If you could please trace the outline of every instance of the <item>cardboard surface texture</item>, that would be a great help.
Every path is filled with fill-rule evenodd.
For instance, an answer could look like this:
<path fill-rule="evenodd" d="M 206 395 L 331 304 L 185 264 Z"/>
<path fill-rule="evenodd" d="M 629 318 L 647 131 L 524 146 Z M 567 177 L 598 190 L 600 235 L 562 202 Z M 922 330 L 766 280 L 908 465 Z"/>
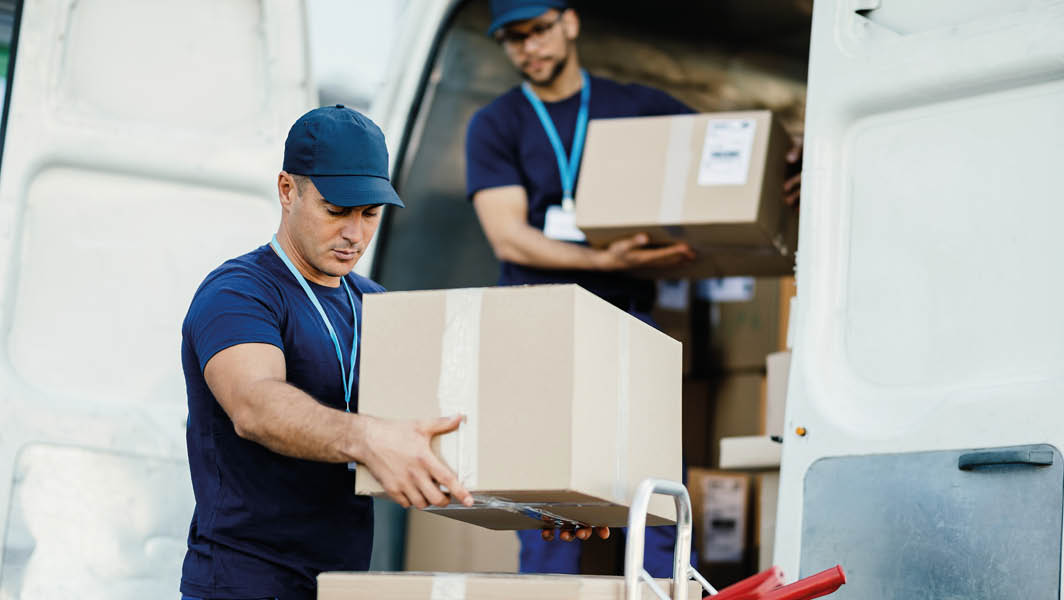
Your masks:
<path fill-rule="evenodd" d="M 494 531 L 423 511 L 409 510 L 407 516 L 404 571 L 415 571 L 471 573 L 517 572 L 519 566 L 518 555 L 520 548 L 517 536 L 513 531 Z"/>
<path fill-rule="evenodd" d="M 714 399 L 714 409 L 711 428 L 712 442 L 711 449 L 714 460 L 709 464 L 720 465 L 720 444 L 722 439 L 728 437 L 760 435 L 763 421 L 760 397 L 762 376 L 758 374 L 741 374 L 724 377 L 717 381 Z"/>
<path fill-rule="evenodd" d="M 790 351 L 773 353 L 767 356 L 766 361 L 767 373 L 765 419 L 765 434 L 783 436 L 785 425 L 785 413 L 788 382 L 789 378 L 791 355 Z"/>
<path fill-rule="evenodd" d="M 627 521 L 627 507 L 636 486 L 647 477 L 681 480 L 681 344 L 575 285 L 536 286 L 372 294 L 364 298 L 359 408 L 360 413 L 395 419 L 429 419 L 444 415 L 465 414 L 467 419 L 456 432 L 435 438 L 434 448 L 479 502 L 470 509 L 456 504 L 433 512 L 493 529 L 530 529 L 544 524 L 524 510 L 530 506 L 584 524 L 623 526 Z M 657 495 L 651 502 L 647 525 L 671 524 L 675 519 L 673 500 Z M 365 467 L 358 467 L 356 494 L 385 495 L 382 488 Z"/>
<path fill-rule="evenodd" d="M 334 572 L 318 575 L 318 600 L 497 600 L 503 598 L 511 600 L 625 600 L 623 577 L 555 575 L 396 573 L 358 573 Z M 701 588 L 693 581 L 688 583 L 688 598 L 699 598 Z M 668 580 L 657 580 L 663 590 L 672 595 L 672 583 Z M 649 586 L 643 585 L 643 596 L 647 598 L 655 597 Z"/>
<path fill-rule="evenodd" d="M 750 532 L 748 525 L 750 518 L 751 485 L 749 476 L 745 474 L 690 468 L 688 472 L 688 487 L 691 497 L 694 520 L 695 542 L 698 548 L 700 561 L 706 563 L 739 563 L 745 560 L 750 546 Z"/>
<path fill-rule="evenodd" d="M 786 275 L 792 273 L 797 240 L 797 211 L 784 205 L 782 187 L 786 170 L 785 155 L 792 141 L 769 110 L 596 120 L 590 122 L 576 196 L 576 223 L 593 246 L 602 247 L 617 239 L 645 231 L 654 243 L 688 242 L 699 256 L 692 263 L 647 274 L 654 277 L 711 277 L 725 275 Z"/>
<path fill-rule="evenodd" d="M 710 305 L 710 340 L 712 357 L 719 370 L 764 369 L 766 356 L 778 350 L 779 327 L 780 278 L 759 278 L 755 280 L 753 297 L 749 300 L 738 302 L 717 302 Z"/>

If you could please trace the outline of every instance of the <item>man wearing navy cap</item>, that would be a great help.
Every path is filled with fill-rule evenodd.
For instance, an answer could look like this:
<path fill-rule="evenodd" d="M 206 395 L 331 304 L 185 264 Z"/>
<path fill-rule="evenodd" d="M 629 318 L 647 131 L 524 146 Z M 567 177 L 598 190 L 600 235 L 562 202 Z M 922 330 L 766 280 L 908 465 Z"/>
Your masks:
<path fill-rule="evenodd" d="M 381 130 L 363 115 L 339 105 L 311 110 L 292 126 L 285 145 L 283 168 L 276 179 L 282 219 L 271 242 L 226 262 L 209 274 L 196 292 L 183 325 L 182 357 L 189 407 L 187 447 L 196 502 L 180 588 L 186 599 L 314 599 L 317 573 L 369 568 L 373 519 L 371 499 L 354 495 L 355 461 L 370 471 L 402 506 L 448 505 L 449 499 L 439 488 L 444 485 L 459 501 L 470 505 L 473 499 L 429 448 L 431 437 L 457 429 L 461 415 L 427 421 L 393 421 L 358 415 L 358 349 L 362 294 L 384 291 L 378 284 L 351 272 L 377 230 L 383 205 L 404 206 L 389 182 L 387 151 Z"/>
<path fill-rule="evenodd" d="M 589 248 L 573 221 L 573 199 L 588 119 L 691 113 L 691 109 L 662 91 L 635 84 L 626 85 L 589 75 L 581 68 L 575 44 L 580 28 L 579 18 L 564 0 L 491 0 L 493 20 L 488 31 L 526 81 L 475 113 L 467 133 L 467 190 L 488 239 L 501 262 L 500 284 L 576 283 L 647 322 L 655 297 L 654 282 L 630 277 L 625 271 L 637 267 L 667 267 L 692 259 L 694 254 L 685 243 L 660 248 L 646 248 L 648 236 L 640 235 L 616 241 L 605 249 Z M 577 573 L 580 551 L 579 544 L 557 546 L 545 543 L 554 533 L 521 532 L 521 572 Z M 672 570 L 671 555 L 675 531 L 648 529 L 646 568 L 655 576 L 668 577 Z M 586 539 L 588 531 L 560 533 L 563 540 Z"/>

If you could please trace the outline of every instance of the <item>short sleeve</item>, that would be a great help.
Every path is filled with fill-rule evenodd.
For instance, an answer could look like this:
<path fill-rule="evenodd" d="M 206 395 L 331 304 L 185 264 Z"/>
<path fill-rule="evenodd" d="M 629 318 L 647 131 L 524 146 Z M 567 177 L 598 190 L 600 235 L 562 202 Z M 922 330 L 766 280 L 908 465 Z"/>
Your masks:
<path fill-rule="evenodd" d="M 467 198 L 471 200 L 474 194 L 482 189 L 522 184 L 518 163 L 518 159 L 513 140 L 507 138 L 503 127 L 498 123 L 497 116 L 489 112 L 490 105 L 473 116 L 468 128 L 466 139 L 466 170 Z"/>
<path fill-rule="evenodd" d="M 267 343 L 284 350 L 280 324 L 281 302 L 279 292 L 251 274 L 238 272 L 222 273 L 207 281 L 198 291 L 190 307 L 184 326 L 184 336 L 190 341 L 201 371 L 215 354 L 229 347 L 246 343 Z"/>
<path fill-rule="evenodd" d="M 665 92 L 654 88 L 638 85 L 632 85 L 639 98 L 640 116 L 655 116 L 693 113 L 697 111 Z"/>

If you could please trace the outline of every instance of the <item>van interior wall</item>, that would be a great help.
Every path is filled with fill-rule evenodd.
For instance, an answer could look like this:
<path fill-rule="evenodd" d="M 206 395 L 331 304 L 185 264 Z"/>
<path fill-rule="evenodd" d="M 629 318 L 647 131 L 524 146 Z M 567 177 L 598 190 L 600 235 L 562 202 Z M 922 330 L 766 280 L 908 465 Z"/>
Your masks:
<path fill-rule="evenodd" d="M 773 110 L 794 138 L 802 135 L 811 7 L 811 0 L 703 0 L 661 0 L 651 4 L 600 0 L 573 2 L 583 21 L 578 47 L 583 65 L 592 73 L 626 82 L 638 82 L 667 91 L 701 112 L 767 108 Z M 395 157 L 401 167 L 396 184 L 408 208 L 392 212 L 382 234 L 373 275 L 390 290 L 431 289 L 493 285 L 499 268 L 465 193 L 465 130 L 474 112 L 521 80 L 498 46 L 484 34 L 491 19 L 487 0 L 470 0 L 458 9 L 437 56 L 404 156 Z"/>

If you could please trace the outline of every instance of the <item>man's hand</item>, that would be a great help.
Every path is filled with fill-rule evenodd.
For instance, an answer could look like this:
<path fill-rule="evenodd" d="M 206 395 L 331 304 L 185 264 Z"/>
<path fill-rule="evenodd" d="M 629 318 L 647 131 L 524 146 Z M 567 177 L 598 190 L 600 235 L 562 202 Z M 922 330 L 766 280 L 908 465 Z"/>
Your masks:
<path fill-rule="evenodd" d="M 464 420 L 464 416 L 444 417 L 430 420 L 414 421 L 382 419 L 363 415 L 362 447 L 359 452 L 360 460 L 381 484 L 390 497 L 405 508 L 411 506 L 423 509 L 430 505 L 442 507 L 449 505 L 449 499 L 440 488 L 444 486 L 454 497 L 467 506 L 473 506 L 473 496 L 461 485 L 453 472 L 431 451 L 430 444 L 433 437 L 455 431 Z"/>
<path fill-rule="evenodd" d="M 568 542 L 575 540 L 573 539 L 585 540 L 589 539 L 592 535 L 596 535 L 602 539 L 607 539 L 610 535 L 610 529 L 607 527 L 587 527 L 574 530 L 570 529 L 562 529 L 558 537 L 562 540 Z M 555 539 L 555 529 L 542 529 L 542 538 L 546 541 L 551 541 Z"/>
<path fill-rule="evenodd" d="M 624 270 L 638 268 L 662 268 L 678 265 L 694 259 L 695 255 L 692 249 L 685 243 L 677 243 L 659 248 L 644 248 L 649 242 L 649 236 L 643 232 L 634 236 L 617 240 L 596 254 L 599 269 L 607 271 Z"/>
<path fill-rule="evenodd" d="M 796 169 L 797 173 L 787 179 L 783 184 L 784 202 L 786 205 L 796 207 L 800 202 L 801 169 L 803 154 L 803 147 L 802 138 L 794 139 L 794 144 L 787 154 L 786 159 L 789 171 Z"/>

